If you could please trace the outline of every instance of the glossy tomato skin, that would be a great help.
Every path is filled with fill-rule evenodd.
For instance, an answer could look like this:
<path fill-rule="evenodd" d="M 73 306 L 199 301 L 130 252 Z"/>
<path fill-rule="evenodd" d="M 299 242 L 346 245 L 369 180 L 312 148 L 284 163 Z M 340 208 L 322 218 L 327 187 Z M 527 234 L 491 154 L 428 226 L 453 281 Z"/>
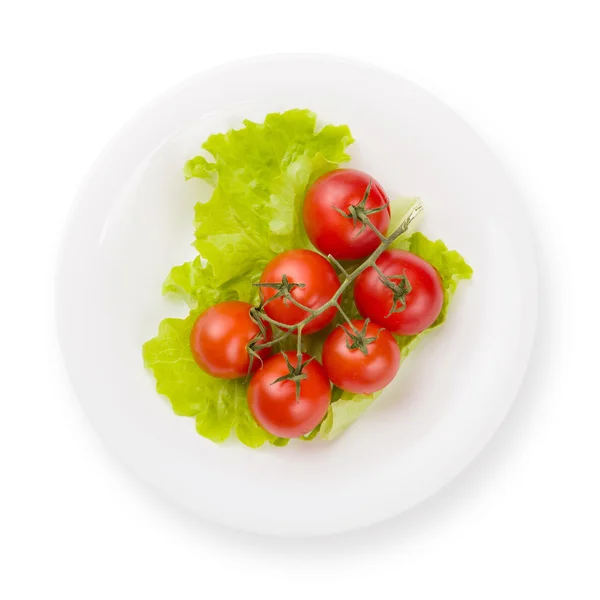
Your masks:
<path fill-rule="evenodd" d="M 259 328 L 250 316 L 251 305 L 245 302 L 237 301 L 228 301 L 210 307 L 198 316 L 192 328 L 190 336 L 190 343 L 193 356 L 199 367 L 212 376 L 227 379 L 233 379 L 247 376 L 250 360 L 246 347 L 248 343 L 260 333 Z M 272 340 L 272 333 L 269 324 L 265 324 L 267 339 L 260 338 L 262 342 Z M 264 361 L 270 354 L 270 349 L 266 348 L 258 353 Z M 260 366 L 260 361 L 256 359 L 253 362 L 253 372 Z"/>
<path fill-rule="evenodd" d="M 326 255 L 330 254 L 339 260 L 351 260 L 363 258 L 372 253 L 380 245 L 380 238 L 367 227 L 361 232 L 361 224 L 354 225 L 352 219 L 344 217 L 332 207 L 336 207 L 347 214 L 350 205 L 358 205 L 363 197 L 370 180 L 372 181 L 371 189 L 366 205 L 366 209 L 375 209 L 386 205 L 388 199 L 382 187 L 369 175 L 361 171 L 349 169 L 338 169 L 325 174 L 315 181 L 308 190 L 303 207 L 304 226 L 308 236 L 317 249 Z M 390 223 L 390 211 L 389 206 L 368 216 L 371 221 L 381 233 L 386 234 Z"/>
<path fill-rule="evenodd" d="M 375 262 L 385 275 L 390 276 L 405 274 L 413 290 L 406 296 L 406 309 L 387 316 L 392 306 L 393 293 L 381 281 L 374 268 L 368 268 L 356 278 L 354 292 L 355 303 L 361 315 L 368 318 L 392 332 L 401 335 L 416 335 L 432 325 L 440 314 L 444 299 L 444 291 L 440 276 L 436 269 L 425 260 L 410 252 L 396 249 L 385 251 Z"/>
<path fill-rule="evenodd" d="M 260 279 L 260 283 L 278 283 L 282 281 L 282 276 L 286 275 L 290 283 L 305 284 L 302 288 L 296 287 L 291 290 L 292 297 L 302 305 L 312 309 L 317 309 L 330 300 L 339 288 L 340 284 L 339 279 L 333 267 L 324 257 L 312 251 L 303 249 L 298 249 L 282 253 L 273 259 L 266 267 Z M 264 305 L 265 313 L 273 319 L 287 325 L 294 325 L 305 319 L 308 315 L 307 311 L 296 306 L 284 298 L 278 298 Z M 336 308 L 332 307 L 314 319 L 303 329 L 303 333 L 313 333 L 328 325 L 336 315 Z M 266 287 L 261 287 L 261 298 L 265 301 L 274 296 L 278 290 Z"/>
<path fill-rule="evenodd" d="M 400 366 L 401 356 L 400 350 L 393 336 L 385 329 L 375 323 L 369 322 L 365 332 L 367 338 L 376 337 L 375 341 L 367 345 L 367 356 L 359 349 L 350 349 L 346 346 L 349 339 L 345 331 L 350 329 L 348 324 L 340 325 L 329 335 L 324 344 L 323 351 L 323 365 L 328 376 L 334 385 L 353 393 L 371 394 L 384 388 L 393 380 Z M 359 331 L 363 330 L 365 321 L 357 320 L 352 323 Z"/>
<path fill-rule="evenodd" d="M 296 398 L 296 385 L 293 381 L 272 382 L 290 372 L 282 352 L 268 359 L 260 370 L 254 374 L 248 387 L 247 395 L 248 403 L 251 413 L 258 424 L 273 435 L 286 438 L 300 437 L 310 432 L 319 424 L 326 414 L 331 398 L 331 385 L 323 367 L 314 359 L 302 369 L 307 377 L 300 382 L 300 396 Z M 297 355 L 294 351 L 285 352 L 293 367 L 297 367 Z M 306 361 L 311 357 L 303 353 L 302 362 Z"/>

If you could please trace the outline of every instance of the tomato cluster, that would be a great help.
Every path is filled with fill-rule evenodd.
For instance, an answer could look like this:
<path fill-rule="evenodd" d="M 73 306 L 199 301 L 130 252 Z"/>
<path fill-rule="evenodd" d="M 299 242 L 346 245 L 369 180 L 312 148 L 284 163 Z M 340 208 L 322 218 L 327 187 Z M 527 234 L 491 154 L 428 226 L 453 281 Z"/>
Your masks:
<path fill-rule="evenodd" d="M 258 307 L 239 301 L 222 302 L 204 311 L 195 321 L 190 338 L 193 356 L 199 367 L 215 377 L 238 378 L 251 375 L 247 395 L 250 410 L 257 423 L 275 436 L 298 437 L 311 432 L 324 418 L 331 400 L 331 384 L 350 392 L 368 394 L 382 389 L 392 381 L 400 366 L 400 350 L 393 335 L 414 335 L 432 326 L 443 308 L 444 292 L 440 276 L 432 265 L 410 252 L 385 249 L 390 219 L 389 201 L 382 187 L 366 173 L 349 169 L 337 169 L 318 178 L 308 190 L 303 207 L 304 227 L 311 241 L 322 254 L 306 249 L 290 250 L 275 257 L 266 267 L 260 279 L 260 303 Z M 324 342 L 321 363 L 301 350 L 302 336 L 320 331 L 332 322 L 339 312 L 347 322 L 334 328 Z M 364 320 L 349 320 L 339 305 L 340 297 L 350 279 L 354 281 L 354 302 Z M 275 345 L 293 335 L 297 336 L 297 350 L 271 354 Z M 339 261 L 366 259 L 365 263 L 355 269 L 356 276 L 349 276 Z M 332 263 L 339 267 L 348 280 L 342 285 Z"/>

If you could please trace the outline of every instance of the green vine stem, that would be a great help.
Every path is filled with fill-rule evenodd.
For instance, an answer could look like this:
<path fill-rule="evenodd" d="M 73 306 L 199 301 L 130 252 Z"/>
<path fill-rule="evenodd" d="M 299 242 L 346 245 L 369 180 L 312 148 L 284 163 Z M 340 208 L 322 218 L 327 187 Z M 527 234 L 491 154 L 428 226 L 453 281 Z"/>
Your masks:
<path fill-rule="evenodd" d="M 312 309 L 303 305 L 292 299 L 292 303 L 309 313 L 307 317 L 295 325 L 291 325 L 277 321 L 258 309 L 252 309 L 257 311 L 259 318 L 283 330 L 286 337 L 290 334 L 301 330 L 315 318 L 333 307 L 337 309 L 347 321 L 350 321 L 339 305 L 338 300 L 341 296 L 363 271 L 375 265 L 376 261 L 381 255 L 398 238 L 407 231 L 412 222 L 423 209 L 422 202 L 417 202 L 396 230 L 383 241 L 375 251 L 358 267 L 350 274 L 341 269 L 345 279 L 330 300 L 317 309 Z M 273 345 L 285 337 L 281 337 L 266 344 L 257 345 L 254 349 L 259 350 Z"/>
<path fill-rule="evenodd" d="M 327 258 L 339 270 L 345 279 L 330 300 L 316 310 L 303 305 L 292 296 L 291 292 L 294 287 L 304 287 L 304 284 L 290 283 L 284 274 L 280 283 L 254 284 L 260 287 L 267 287 L 279 290 L 272 298 L 251 309 L 250 316 L 259 326 L 262 336 L 258 335 L 248 346 L 248 351 L 251 356 L 248 377 L 250 374 L 254 358 L 260 359 L 257 353 L 264 349 L 272 347 L 296 333 L 297 337 L 297 367 L 292 367 L 286 357 L 289 373 L 275 381 L 291 380 L 295 383 L 297 400 L 300 393 L 300 381 L 307 376 L 301 371 L 308 362 L 302 364 L 302 332 L 304 327 L 317 317 L 333 307 L 337 310 L 348 324 L 350 328 L 347 332 L 352 348 L 359 348 L 365 355 L 367 345 L 375 340 L 366 336 L 367 321 L 362 331 L 358 330 L 340 305 L 339 298 L 352 284 L 360 274 L 370 267 L 374 267 L 378 273 L 394 294 L 392 313 L 404 301 L 404 297 L 410 292 L 410 284 L 407 280 L 400 286 L 384 275 L 376 265 L 377 259 L 389 248 L 392 243 L 408 230 L 409 226 L 423 209 L 423 205 L 420 201 L 415 204 L 399 226 L 387 238 L 373 225 L 368 217 L 358 217 L 363 226 L 371 228 L 382 241 L 378 248 L 350 274 L 331 254 Z M 275 320 L 265 313 L 264 306 L 276 298 L 282 298 L 308 313 L 307 317 L 295 325 L 291 325 Z M 282 331 L 281 335 L 267 342 L 259 343 L 261 339 L 266 339 L 264 321 L 275 326 Z M 366 189 L 365 198 L 367 197 L 369 188 Z"/>
<path fill-rule="evenodd" d="M 333 209 L 345 218 L 352 219 L 355 228 L 361 222 L 361 227 L 354 237 L 358 237 L 365 229 L 368 225 L 373 230 L 382 242 L 386 240 L 385 236 L 375 227 L 371 223 L 369 216 L 384 210 L 389 207 L 389 201 L 378 207 L 370 209 L 365 208 L 372 186 L 372 180 L 369 180 L 362 199 L 359 204 L 350 206 L 347 213 L 335 206 L 332 206 Z"/>

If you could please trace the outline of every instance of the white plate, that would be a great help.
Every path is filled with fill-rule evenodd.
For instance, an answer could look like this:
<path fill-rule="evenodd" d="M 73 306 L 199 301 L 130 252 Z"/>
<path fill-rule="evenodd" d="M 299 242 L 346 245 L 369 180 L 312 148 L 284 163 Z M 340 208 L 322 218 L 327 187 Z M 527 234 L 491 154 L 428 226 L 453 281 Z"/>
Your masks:
<path fill-rule="evenodd" d="M 354 529 L 394 516 L 428 497 L 454 478 L 483 448 L 506 415 L 524 375 L 532 343 L 537 307 L 536 272 L 530 236 L 517 194 L 493 155 L 475 133 L 445 105 L 404 79 L 363 64 L 320 56 L 280 56 L 235 63 L 196 76 L 153 102 L 119 133 L 95 164 L 77 198 L 63 245 L 57 281 L 57 313 L 60 343 L 73 388 L 104 442 L 140 477 L 168 497 L 208 519 L 245 530 L 275 534 L 311 535 Z M 160 297 L 161 283 L 171 267 L 193 256 L 192 206 L 202 193 L 201 182 L 183 182 L 183 162 L 197 153 L 206 135 L 240 125 L 242 118 L 262 119 L 266 113 L 297 107 L 312 108 L 323 123 L 348 123 L 357 142 L 351 147 L 352 165 L 372 173 L 391 195 L 419 195 L 427 208 L 422 230 L 459 250 L 475 269 L 474 279 L 460 285 L 445 326 L 433 335 L 405 362 L 398 376 L 368 413 L 335 442 L 292 443 L 288 447 L 251 450 L 236 442 L 218 446 L 196 434 L 193 419 L 174 416 L 167 400 L 155 393 L 153 377 L 142 368 L 141 344 L 154 335 L 162 316 L 184 316 L 186 308 Z"/>

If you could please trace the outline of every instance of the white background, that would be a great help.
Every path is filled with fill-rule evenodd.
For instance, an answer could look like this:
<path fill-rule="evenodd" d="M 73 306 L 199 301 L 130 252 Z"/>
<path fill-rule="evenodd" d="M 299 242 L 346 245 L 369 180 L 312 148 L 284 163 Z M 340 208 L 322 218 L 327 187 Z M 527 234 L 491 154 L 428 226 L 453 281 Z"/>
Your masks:
<path fill-rule="evenodd" d="M 0 598 L 40 598 L 317 598 L 444 598 L 451 594 L 464 598 L 600 598 L 600 391 L 598 236 L 600 192 L 600 43 L 593 1 L 545 2 L 532 1 L 370 2 L 351 10 L 346 2 L 325 1 L 279 2 L 123 1 L 84 2 L 59 0 L 3 3 L 0 8 L 0 166 L 2 309 L 0 447 Z M 472 124 L 506 167 L 521 192 L 534 224 L 540 271 L 540 319 L 535 351 L 521 392 L 502 429 L 475 462 L 443 492 L 403 516 L 370 529 L 334 537 L 300 541 L 250 536 L 196 521 L 152 496 L 107 454 L 68 389 L 55 342 L 52 296 L 57 247 L 72 198 L 94 158 L 128 118 L 156 95 L 195 72 L 227 60 L 265 53 L 294 51 L 331 53 L 362 59 L 393 70 L 431 91 Z M 506 294 L 511 293 L 510 273 L 498 273 L 506 282 Z"/>

